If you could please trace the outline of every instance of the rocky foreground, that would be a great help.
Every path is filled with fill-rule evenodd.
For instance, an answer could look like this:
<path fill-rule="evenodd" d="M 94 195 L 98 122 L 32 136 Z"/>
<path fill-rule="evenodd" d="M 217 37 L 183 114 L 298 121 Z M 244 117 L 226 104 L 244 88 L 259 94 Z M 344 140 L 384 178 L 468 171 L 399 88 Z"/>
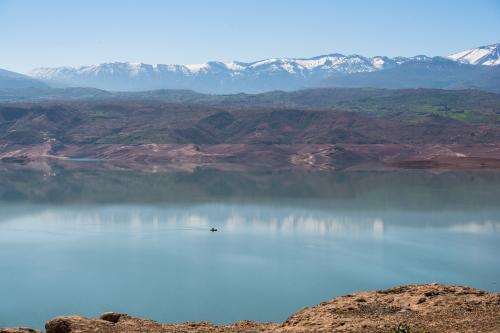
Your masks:
<path fill-rule="evenodd" d="M 379 332 L 384 333 L 393 332 L 398 333 L 417 332 L 500 332 L 500 294 L 490 293 L 467 287 L 432 284 L 428 285 L 408 285 L 380 291 L 363 292 L 342 296 L 309 308 L 304 308 L 291 316 L 282 324 L 243 321 L 228 325 L 218 326 L 208 323 L 161 324 L 150 320 L 135 318 L 125 314 L 113 313 L 105 313 L 98 319 L 91 319 L 78 316 L 70 316 L 58 317 L 48 322 L 45 326 L 47 333 L 81 333 L 94 332 L 107 333 L 130 332 L 140 333 L 145 332 L 160 332 L 164 333 L 177 332 L 215 332 L 267 332 L 271 333 L 300 332 Z M 0 333 L 37 333 L 38 331 L 26 328 L 5 328 Z"/>

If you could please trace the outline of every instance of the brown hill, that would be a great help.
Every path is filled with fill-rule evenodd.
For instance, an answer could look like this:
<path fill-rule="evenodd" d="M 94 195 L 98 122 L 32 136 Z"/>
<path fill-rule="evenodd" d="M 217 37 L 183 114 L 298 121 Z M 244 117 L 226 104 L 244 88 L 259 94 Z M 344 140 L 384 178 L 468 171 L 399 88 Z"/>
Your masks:
<path fill-rule="evenodd" d="M 427 143 L 492 143 L 500 142 L 500 128 L 487 122 L 469 122 L 457 120 L 437 114 L 429 114 L 409 119 L 405 116 L 387 116 L 382 117 L 367 113 L 325 110 L 282 109 L 264 108 L 238 109 L 184 104 L 134 103 L 116 102 L 111 104 L 74 102 L 68 103 L 31 104 L 0 106 L 0 143 L 19 144 L 32 144 L 46 142 L 52 140 L 60 144 L 120 144 L 169 143 L 218 144 L 222 143 L 263 144 L 300 144 L 351 143 L 355 144 L 396 143 L 422 144 Z"/>
<path fill-rule="evenodd" d="M 401 168 L 499 168 L 498 150 L 487 145 L 500 143 L 500 95 L 474 91 L 408 90 L 397 91 L 369 89 L 317 89 L 289 93 L 277 92 L 255 95 L 234 95 L 218 96 L 173 92 L 152 92 L 123 97 L 51 101 L 28 103 L 0 104 L 0 160 L 21 163 L 27 160 L 49 157 L 70 157 L 149 162 L 181 162 L 179 167 L 234 163 L 272 167 L 298 167 L 343 168 L 356 164 L 375 161 Z"/>

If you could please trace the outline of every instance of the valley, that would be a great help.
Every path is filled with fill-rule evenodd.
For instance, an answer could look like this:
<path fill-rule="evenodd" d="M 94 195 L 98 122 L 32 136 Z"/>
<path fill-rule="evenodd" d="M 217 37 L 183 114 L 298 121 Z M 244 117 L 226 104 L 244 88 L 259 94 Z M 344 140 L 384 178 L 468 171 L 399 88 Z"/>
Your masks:
<path fill-rule="evenodd" d="M 155 164 L 155 168 L 190 169 L 198 166 L 237 169 L 279 168 L 307 168 L 328 170 L 353 169 L 428 168 L 433 169 L 495 169 L 499 167 L 500 126 L 499 95 L 480 91 L 343 89 L 319 89 L 287 93 L 280 92 L 252 95 L 205 95 L 187 91 L 156 91 L 140 93 L 112 93 L 77 99 L 72 98 L 0 105 L 0 159 L 5 162 L 22 163 L 45 158 L 72 159 L 94 159 L 106 161 L 128 163 L 132 166 Z"/>

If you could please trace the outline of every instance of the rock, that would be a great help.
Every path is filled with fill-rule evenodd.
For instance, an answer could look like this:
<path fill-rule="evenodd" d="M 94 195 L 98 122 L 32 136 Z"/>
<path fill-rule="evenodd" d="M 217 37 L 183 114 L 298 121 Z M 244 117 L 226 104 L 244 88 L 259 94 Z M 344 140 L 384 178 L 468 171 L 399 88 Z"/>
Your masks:
<path fill-rule="evenodd" d="M 439 293 L 437 291 L 433 290 L 426 292 L 423 294 L 427 297 L 431 297 L 439 295 Z"/>
<path fill-rule="evenodd" d="M 18 328 L 10 328 L 0 329 L 0 333 L 42 333 L 39 331 L 34 329 L 21 327 L 16 327 Z"/>
<path fill-rule="evenodd" d="M 417 304 L 421 304 L 425 302 L 426 302 L 426 298 L 424 297 L 422 297 L 417 300 Z"/>
<path fill-rule="evenodd" d="M 53 320 L 48 322 L 45 326 L 46 330 L 47 333 L 67 333 L 71 332 L 71 330 L 70 326 L 65 320 L 57 318 Z"/>
<path fill-rule="evenodd" d="M 50 321 L 45 324 L 46 333 L 78 333 L 99 331 L 100 332 L 111 332 L 110 328 L 115 325 L 112 323 L 104 320 L 96 319 L 91 319 L 83 317 L 77 316 L 64 316 L 62 317 L 58 317 Z"/>
<path fill-rule="evenodd" d="M 122 316 L 125 316 L 125 314 L 110 312 L 106 312 L 101 315 L 100 318 L 101 319 L 109 322 L 116 323 L 119 321 Z"/>

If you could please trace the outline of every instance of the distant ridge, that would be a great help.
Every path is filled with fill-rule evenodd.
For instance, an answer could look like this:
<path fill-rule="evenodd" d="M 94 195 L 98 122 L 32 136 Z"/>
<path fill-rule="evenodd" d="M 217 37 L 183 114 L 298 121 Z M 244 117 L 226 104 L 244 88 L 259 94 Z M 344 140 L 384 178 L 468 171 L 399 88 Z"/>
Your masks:
<path fill-rule="evenodd" d="M 396 57 L 392 58 L 383 56 L 367 57 L 359 55 L 345 55 L 336 53 L 309 58 L 272 58 L 248 63 L 240 62 L 208 62 L 203 64 L 177 65 L 130 63 L 106 63 L 98 65 L 77 67 L 39 68 L 32 71 L 30 75 L 35 78 L 57 86 L 82 87 L 91 87 L 115 91 L 141 91 L 159 89 L 189 89 L 206 93 L 237 93 L 241 92 L 254 93 L 276 90 L 290 91 L 308 87 L 321 86 L 338 78 L 349 81 L 356 80 L 372 73 L 380 73 L 395 69 L 412 67 L 414 71 L 421 67 L 423 72 L 444 66 L 448 68 L 445 74 L 442 70 L 439 75 L 445 75 L 443 84 L 436 84 L 439 80 L 430 77 L 431 84 L 427 84 L 430 75 L 425 74 L 421 81 L 404 82 L 403 76 L 401 86 L 387 85 L 377 82 L 368 84 L 362 79 L 346 86 L 366 86 L 404 88 L 446 88 L 450 87 L 473 88 L 489 90 L 496 84 L 479 82 L 476 77 L 485 73 L 487 78 L 491 76 L 488 69 L 467 69 L 464 75 L 462 65 L 478 66 L 492 68 L 500 64 L 499 43 L 459 52 L 447 57 L 430 57 L 423 55 L 412 57 Z M 475 78 L 470 82 L 463 77 L 471 74 Z M 499 71 L 492 71 L 494 77 Z M 335 86 L 342 83 L 336 82 Z"/>
<path fill-rule="evenodd" d="M 0 89 L 4 89 L 37 88 L 48 88 L 48 85 L 39 80 L 33 78 L 28 76 L 6 70 L 0 68 Z"/>

